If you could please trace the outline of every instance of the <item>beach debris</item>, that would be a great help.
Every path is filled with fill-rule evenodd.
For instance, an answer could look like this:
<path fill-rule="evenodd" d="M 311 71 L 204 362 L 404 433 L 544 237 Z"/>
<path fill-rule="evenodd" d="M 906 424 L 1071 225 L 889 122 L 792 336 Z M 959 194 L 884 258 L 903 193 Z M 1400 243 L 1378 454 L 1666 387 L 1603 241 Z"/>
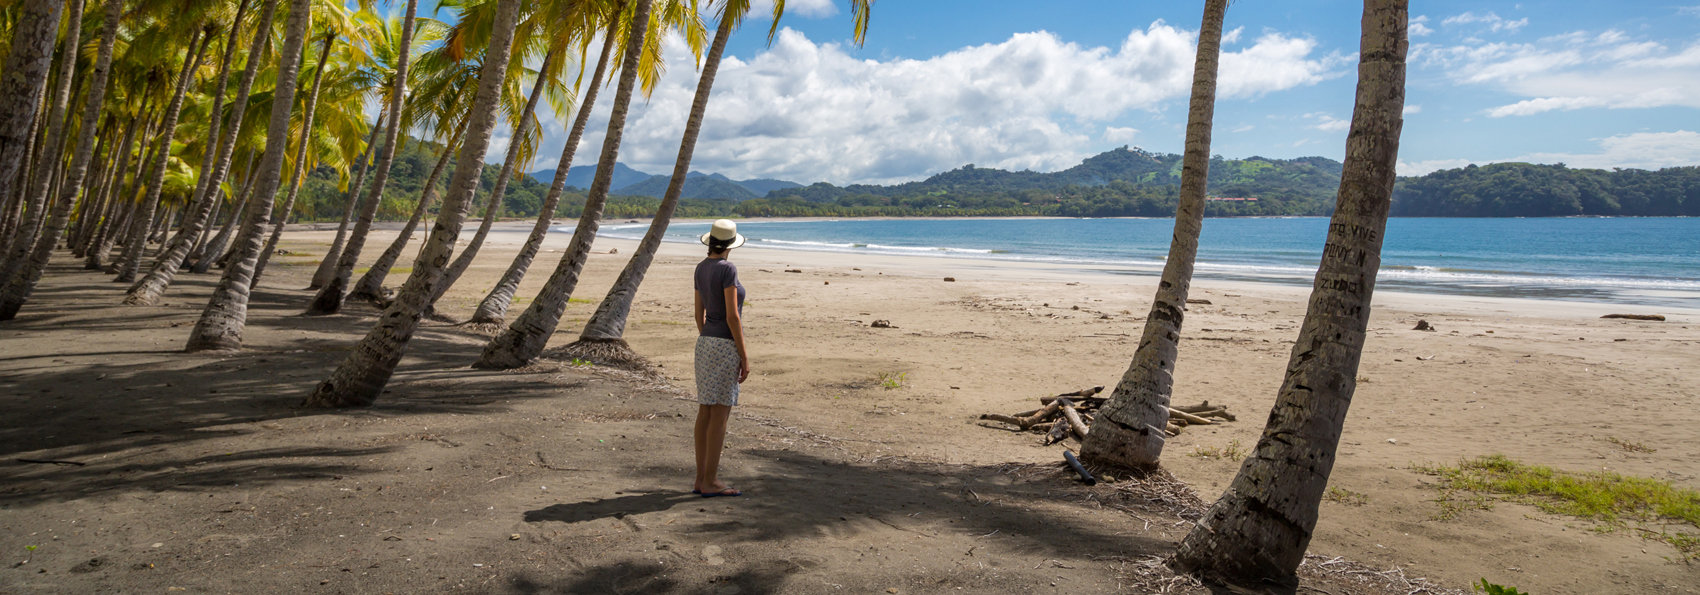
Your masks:
<path fill-rule="evenodd" d="M 801 273 L 803 272 L 799 269 L 787 269 L 783 272 L 790 273 Z"/>
<path fill-rule="evenodd" d="M 1662 322 L 1667 320 L 1664 315 L 1623 314 L 1608 314 L 1601 317 L 1603 319 L 1626 319 L 1633 320 L 1656 321 Z"/>
<path fill-rule="evenodd" d="M 957 280 L 953 277 L 944 277 L 943 280 L 945 282 L 954 282 Z"/>
<path fill-rule="evenodd" d="M 1186 304 L 1212 305 L 1211 301 L 1207 299 L 1195 298 L 1190 298 L 1186 300 Z"/>
<path fill-rule="evenodd" d="M 863 269 L 858 268 L 854 268 L 851 270 L 856 271 L 860 271 Z"/>
<path fill-rule="evenodd" d="M 830 285 L 830 281 L 826 281 L 822 283 L 824 284 L 822 285 Z"/>
<path fill-rule="evenodd" d="M 899 328 L 891 324 L 889 320 L 880 319 L 878 320 L 874 320 L 870 325 L 870 327 L 875 328 Z"/>
<path fill-rule="evenodd" d="M 618 252 L 617 248 L 610 248 L 608 253 L 606 254 L 618 254 Z"/>
<path fill-rule="evenodd" d="M 1059 442 L 1071 436 L 1083 440 L 1088 433 L 1098 411 L 1109 398 L 1097 396 L 1105 389 L 1102 385 L 1068 393 L 1040 398 L 1040 408 L 1009 415 L 997 414 L 983 414 L 978 419 L 1013 425 L 1020 431 L 1038 432 L 1045 435 L 1043 443 L 1047 445 Z M 1227 411 L 1225 406 L 1211 404 L 1205 401 L 1198 405 L 1171 407 L 1166 430 L 1170 435 L 1176 435 L 1189 425 L 1213 425 L 1222 421 L 1236 421 L 1235 416 Z"/>
<path fill-rule="evenodd" d="M 1417 356 L 1416 359 L 1420 361 L 1427 361 L 1432 360 L 1437 356 L 1433 355 L 1427 356 Z"/>
<path fill-rule="evenodd" d="M 1425 320 L 1420 319 L 1412 330 L 1433 332 L 1437 330 L 1436 328 Z"/>
<path fill-rule="evenodd" d="M 1095 485 L 1097 481 L 1082 465 L 1072 452 L 1064 451 L 1064 458 L 1068 465 L 1081 477 L 1083 482 L 1089 486 Z"/>

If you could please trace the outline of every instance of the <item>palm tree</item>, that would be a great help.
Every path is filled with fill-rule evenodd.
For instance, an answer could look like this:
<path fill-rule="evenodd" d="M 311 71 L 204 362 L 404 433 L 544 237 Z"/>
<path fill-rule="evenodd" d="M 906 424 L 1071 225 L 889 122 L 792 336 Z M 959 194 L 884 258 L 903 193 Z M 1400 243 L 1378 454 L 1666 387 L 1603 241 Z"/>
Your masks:
<path fill-rule="evenodd" d="M 625 2 L 621 2 L 609 17 L 602 50 L 559 160 L 553 181 L 540 208 L 534 227 L 502 278 L 481 303 L 474 315 L 466 324 L 495 330 L 500 328 L 515 293 L 551 226 L 551 222 L 559 203 L 577 146 L 581 139 L 603 79 L 620 22 L 618 15 L 623 9 Z M 595 219 L 600 217 L 600 206 L 596 206 L 597 216 L 587 223 L 581 218 L 581 224 L 574 236 L 586 234 L 594 237 Z M 585 30 L 595 29 L 595 23 L 586 23 Z M 588 44 L 591 36 L 585 35 L 583 43 Z M 587 47 L 581 46 L 580 56 L 584 55 Z M 591 210 L 592 205 L 587 202 L 585 210 Z"/>
<path fill-rule="evenodd" d="M 257 284 L 279 240 L 296 201 L 303 173 L 313 144 L 314 120 L 324 74 L 331 49 L 339 30 L 328 27 L 329 31 L 324 37 L 313 81 L 302 119 L 298 150 L 284 206 L 274 214 L 272 220 L 273 230 L 259 255 L 250 285 Z"/>
<path fill-rule="evenodd" d="M 427 301 L 428 312 L 448 289 L 454 285 L 476 257 L 502 207 L 502 200 L 508 180 L 516 174 L 515 165 L 523 159 L 528 143 L 524 142 L 534 129 L 535 118 L 533 113 L 549 81 L 546 72 L 550 70 L 557 54 L 551 51 L 545 56 L 526 104 L 513 127 L 513 133 L 503 165 L 485 202 L 485 215 L 472 240 L 462 249 L 437 283 L 431 296 Z"/>
<path fill-rule="evenodd" d="M 91 248 L 87 252 L 84 269 L 89 270 L 102 270 L 106 265 L 106 260 L 116 242 L 130 211 L 131 201 L 124 184 L 125 176 L 134 156 L 137 133 L 149 126 L 147 108 L 150 96 L 144 92 L 140 94 L 141 103 L 136 112 L 127 115 L 129 120 L 124 137 L 118 148 L 114 170 L 109 186 L 113 208 L 90 241 Z"/>
<path fill-rule="evenodd" d="M 277 85 L 273 92 L 273 101 L 265 151 L 256 173 L 256 187 L 236 243 L 237 255 L 226 269 L 190 337 L 186 349 L 190 352 L 239 349 L 245 320 L 252 268 L 263 245 L 262 231 L 277 189 L 288 143 L 290 119 L 310 16 L 311 0 L 292 0 L 282 49 L 279 53 Z"/>
<path fill-rule="evenodd" d="M 1408 14 L 1407 0 L 1366 0 L 1364 11 L 1356 101 L 1336 205 L 1306 316 L 1263 435 L 1229 487 L 1180 544 L 1172 565 L 1220 582 L 1262 589 L 1267 584 L 1297 587 L 1296 573 L 1312 535 L 1354 390 L 1393 189 L 1404 102 Z"/>
<path fill-rule="evenodd" d="M 1163 449 L 1179 339 L 1202 226 L 1210 156 L 1210 148 L 1220 42 L 1227 0 L 1207 0 L 1198 41 L 1181 183 L 1170 250 L 1135 356 L 1099 416 L 1111 423 L 1101 424 L 1082 441 L 1081 458 L 1094 463 L 1137 469 L 1156 469 Z"/>
<path fill-rule="evenodd" d="M 322 287 L 305 312 L 310 315 L 334 314 L 340 310 L 349 282 L 380 202 L 397 147 L 404 103 L 408 95 L 409 65 L 411 58 L 416 6 L 417 0 L 408 0 L 399 33 L 390 34 L 391 28 L 386 28 L 384 32 L 397 42 L 393 45 L 386 43 L 374 48 L 381 51 L 393 47 L 395 52 L 379 58 L 392 58 L 395 66 L 389 93 L 389 112 L 397 115 L 389 123 L 373 176 L 374 180 L 355 226 L 340 254 L 334 276 Z"/>
<path fill-rule="evenodd" d="M 191 38 L 188 53 L 184 60 L 184 68 L 179 76 L 176 93 L 164 113 L 164 120 L 159 135 L 156 165 L 150 165 L 150 170 L 142 173 L 148 174 L 146 194 L 143 199 L 143 216 L 138 222 L 145 220 L 151 223 L 159 201 L 167 165 L 170 157 L 170 148 L 186 93 L 202 58 L 213 36 L 213 27 L 203 26 Z M 134 241 L 126 246 L 115 282 L 134 283 L 146 243 L 144 235 L 141 241 Z"/>
<path fill-rule="evenodd" d="M 639 0 L 633 13 L 645 13 L 641 18 L 635 14 L 630 21 L 619 79 L 600 158 L 577 228 L 559 264 L 534 302 L 508 329 L 489 342 L 473 367 L 484 369 L 506 369 L 522 366 L 539 353 L 553 332 L 574 289 L 598 227 L 598 221 L 610 187 L 632 93 L 637 82 L 648 23 L 649 0 Z M 556 187 L 563 185 L 569 161 L 564 160 L 557 168 Z M 615 38 L 611 26 L 604 44 L 611 44 Z M 589 110 L 587 106 L 581 108 L 580 121 Z"/>
<path fill-rule="evenodd" d="M 64 0 L 23 0 L 17 4 L 18 20 L 14 27 L 11 47 L 6 57 L 0 82 L 0 136 L 0 200 L 10 199 L 22 190 L 18 185 L 20 172 L 24 170 L 38 123 L 38 106 L 47 86 L 55 41 Z M 16 206 L 9 209 L 24 208 L 20 216 L 33 216 L 30 208 L 39 213 L 42 203 L 24 205 L 30 197 L 18 194 Z"/>
<path fill-rule="evenodd" d="M 466 135 L 457 162 L 466 166 L 457 168 L 437 219 L 408 279 L 377 324 L 332 375 L 306 398 L 304 405 L 315 407 L 339 407 L 368 405 L 374 402 L 393 373 L 410 338 L 422 317 L 434 284 L 438 282 L 448 261 L 474 193 L 481 180 L 482 164 L 496 120 L 496 113 L 512 49 L 513 32 L 518 20 L 521 0 L 499 0 L 494 26 L 482 69 Z M 647 17 L 648 0 L 640 0 L 639 16 Z"/>
<path fill-rule="evenodd" d="M 68 121 L 66 106 L 70 99 L 72 83 L 77 74 L 76 68 L 82 24 L 83 0 L 70 0 L 71 10 L 66 16 L 66 34 L 59 53 L 60 68 L 54 88 L 45 107 L 45 128 L 36 165 L 22 190 L 33 208 L 28 219 L 12 239 L 11 247 L 0 259 L 0 285 L 8 284 L 10 279 L 21 270 L 31 254 L 42 226 L 46 221 L 45 212 L 57 203 L 48 201 L 51 182 L 57 178 L 57 166 Z"/>
<path fill-rule="evenodd" d="M 131 305 L 150 305 L 155 304 L 173 280 L 180 267 L 204 229 L 209 226 L 211 213 L 220 196 L 219 187 L 227 173 L 229 160 L 240 134 L 253 83 L 270 38 L 269 33 L 278 0 L 268 0 L 261 13 L 235 100 L 231 105 L 230 124 L 221 139 L 222 102 L 233 48 L 238 47 L 237 38 L 246 2 L 242 3 L 230 24 L 224 61 L 215 88 L 212 109 L 209 115 L 209 129 L 200 172 L 189 209 L 182 229 L 155 261 L 148 274 L 130 288 L 123 303 Z"/>
<path fill-rule="evenodd" d="M 105 99 L 117 30 L 124 0 L 108 0 L 103 7 L 103 21 L 96 59 L 89 74 L 88 91 L 82 118 L 82 125 L 65 180 L 47 227 L 42 233 L 22 269 L 10 277 L 0 276 L 7 283 L 0 290 L 0 321 L 12 319 L 29 297 L 67 223 L 71 204 L 76 202 L 82 190 L 89 165 L 97 151 L 92 147 Z M 65 45 L 68 56 L 75 56 L 80 25 L 69 28 Z M 73 11 L 72 23 L 79 23 L 82 2 L 78 1 Z M 67 59 L 73 65 L 77 60 Z"/>
<path fill-rule="evenodd" d="M 720 24 L 703 69 L 669 185 L 648 231 L 626 266 L 585 327 L 579 339 L 563 349 L 563 355 L 607 362 L 631 362 L 637 359 L 622 337 L 631 305 L 661 242 L 680 198 L 723 49 L 732 31 L 749 10 L 748 0 L 727 0 L 722 5 Z M 872 0 L 855 0 L 853 15 L 855 24 L 854 39 L 859 46 L 865 38 L 866 25 L 871 12 Z M 771 44 L 784 9 L 783 1 L 776 1 L 769 38 Z"/>
<path fill-rule="evenodd" d="M 358 173 L 353 176 L 348 185 L 343 217 L 331 247 L 316 270 L 309 285 L 306 289 L 311 290 L 322 288 L 335 274 L 336 265 L 344 246 L 351 221 L 359 204 L 359 193 L 364 184 L 368 168 L 375 157 L 376 135 L 385 128 L 384 122 L 388 114 L 386 105 L 380 112 L 372 125 L 365 145 L 366 149 L 358 158 L 359 166 Z"/>

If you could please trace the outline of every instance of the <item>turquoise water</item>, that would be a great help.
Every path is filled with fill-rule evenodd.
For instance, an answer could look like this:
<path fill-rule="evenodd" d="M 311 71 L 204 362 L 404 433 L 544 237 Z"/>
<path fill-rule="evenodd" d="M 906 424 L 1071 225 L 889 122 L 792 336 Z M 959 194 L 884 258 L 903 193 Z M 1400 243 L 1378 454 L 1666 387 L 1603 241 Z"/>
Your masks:
<path fill-rule="evenodd" d="M 1700 307 L 1700 218 L 1610 218 L 1446 219 L 1397 218 L 1389 221 L 1377 287 L 1402 291 Z M 799 250 L 1083 264 L 1109 273 L 1152 274 L 1160 271 L 1174 225 L 1170 219 L 1047 219 L 979 219 L 825 220 L 793 222 L 739 221 L 740 229 L 755 247 Z M 1198 277 L 1310 285 L 1329 222 L 1327 218 L 1206 219 L 1195 273 Z M 677 221 L 670 227 L 667 241 L 692 242 L 708 227 L 705 221 Z M 639 239 L 647 228 L 646 223 L 608 225 L 603 233 L 610 237 Z"/>

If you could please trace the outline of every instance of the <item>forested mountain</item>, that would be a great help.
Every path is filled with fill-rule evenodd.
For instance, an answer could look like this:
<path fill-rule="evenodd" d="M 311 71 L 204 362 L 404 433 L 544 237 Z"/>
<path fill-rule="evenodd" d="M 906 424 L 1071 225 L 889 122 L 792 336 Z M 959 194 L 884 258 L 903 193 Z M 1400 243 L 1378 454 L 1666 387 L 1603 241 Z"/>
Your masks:
<path fill-rule="evenodd" d="M 1700 167 L 1677 167 L 1653 171 L 1634 169 L 1603 170 L 1595 169 L 1573 169 L 1561 164 L 1501 163 L 1439 171 L 1417 178 L 1402 178 L 1395 190 L 1392 212 L 1393 216 L 1481 217 L 1620 216 L 1700 216 Z"/>
<path fill-rule="evenodd" d="M 1180 156 L 1123 147 L 1088 158 L 1075 167 L 1056 172 L 1009 171 L 969 165 L 905 184 L 836 186 L 822 182 L 807 186 L 771 179 L 736 181 L 719 174 L 690 173 L 680 209 L 698 216 L 979 216 L 1168 217 L 1174 213 L 1180 174 Z M 1498 163 L 1401 178 L 1395 191 L 1393 216 L 1436 217 L 1651 216 L 1700 216 L 1700 167 L 1668 168 L 1660 171 L 1575 169 L 1560 165 Z M 1259 157 L 1232 159 L 1212 159 L 1209 188 L 1211 196 L 1256 197 L 1257 201 L 1213 201 L 1207 204 L 1208 216 L 1326 215 L 1331 212 L 1341 164 L 1321 156 L 1282 160 Z M 437 145 L 414 140 L 397 156 L 378 216 L 381 220 L 405 219 L 437 157 Z M 670 178 L 617 165 L 609 217 L 631 217 L 651 214 Z M 297 211 L 303 220 L 339 220 L 346 195 L 336 191 L 335 171 L 324 167 L 308 176 Z M 510 182 L 503 206 L 504 217 L 534 217 L 553 177 L 550 169 Z M 581 166 L 569 174 L 569 189 L 556 216 L 576 217 L 595 169 Z M 500 168 L 488 163 L 474 215 L 478 214 Z M 439 193 L 452 175 L 453 163 L 439 182 Z M 619 187 L 621 179 L 638 181 Z M 753 188 L 768 190 L 763 198 Z"/>

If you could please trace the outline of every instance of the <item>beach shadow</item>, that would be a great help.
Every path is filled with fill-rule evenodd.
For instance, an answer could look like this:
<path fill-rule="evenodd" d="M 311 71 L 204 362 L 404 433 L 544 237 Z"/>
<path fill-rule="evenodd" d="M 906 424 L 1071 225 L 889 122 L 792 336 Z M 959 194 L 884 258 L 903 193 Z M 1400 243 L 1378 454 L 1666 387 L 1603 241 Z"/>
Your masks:
<path fill-rule="evenodd" d="M 607 518 L 622 519 L 627 516 L 669 510 L 681 504 L 691 504 L 704 500 L 698 494 L 685 492 L 658 491 L 607 499 L 600 499 L 584 502 L 552 505 L 542 509 L 524 512 L 524 522 L 534 523 L 551 521 L 555 522 L 574 523 Z"/>
<path fill-rule="evenodd" d="M 705 583 L 686 584 L 664 574 L 672 569 L 653 562 L 622 561 L 571 571 L 561 579 L 545 579 L 523 572 L 511 580 L 503 592 L 519 595 L 578 595 L 675 593 L 711 595 L 721 593 L 736 593 L 740 595 L 762 595 L 783 592 L 789 574 L 782 563 L 773 562 L 715 577 Z"/>

